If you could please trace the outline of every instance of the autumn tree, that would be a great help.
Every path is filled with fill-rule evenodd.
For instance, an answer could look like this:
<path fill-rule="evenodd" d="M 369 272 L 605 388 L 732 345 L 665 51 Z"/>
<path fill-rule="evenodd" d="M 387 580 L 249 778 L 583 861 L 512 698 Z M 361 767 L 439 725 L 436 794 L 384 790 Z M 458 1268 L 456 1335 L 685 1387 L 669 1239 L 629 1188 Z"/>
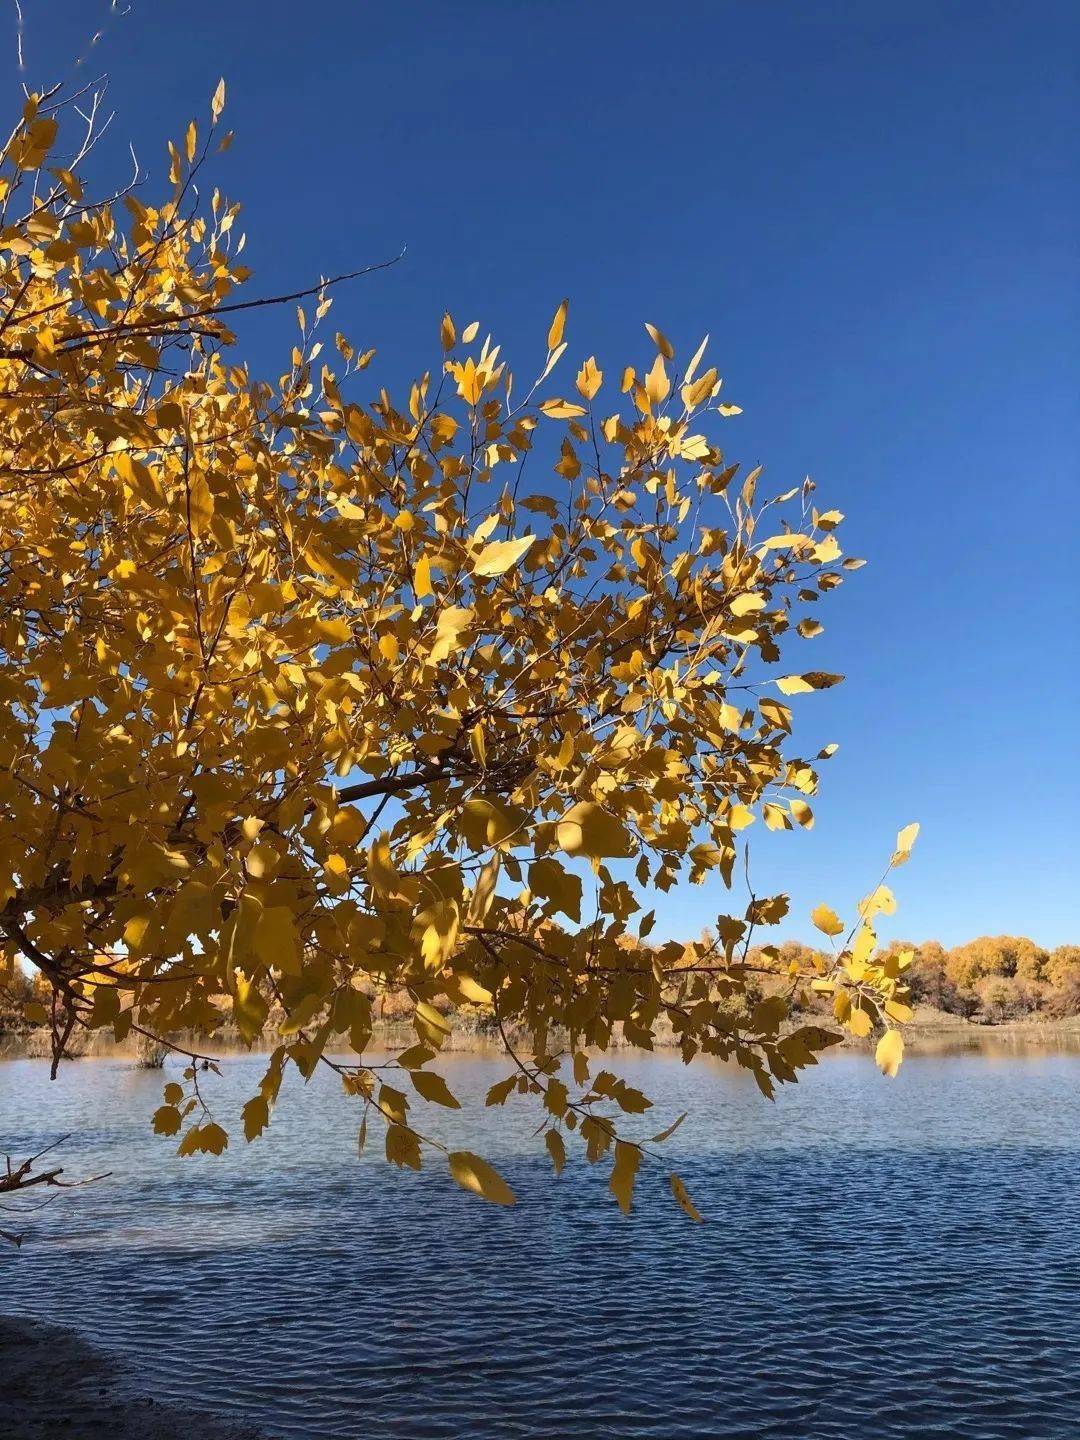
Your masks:
<path fill-rule="evenodd" d="M 277 381 L 258 379 L 236 354 L 232 317 L 268 297 L 244 298 L 238 208 L 204 183 L 225 94 L 219 86 L 208 122 L 171 147 L 168 190 L 153 204 L 139 186 L 89 199 L 82 173 L 92 138 L 61 91 L 30 96 L 3 152 L 0 353 L 0 875 L 5 966 L 35 965 L 49 992 L 35 1017 L 50 1026 L 55 1064 L 80 1028 L 159 1038 L 185 1059 L 153 1121 L 185 1153 L 222 1150 L 234 1119 L 219 1112 L 197 1038 L 231 1027 L 251 1046 L 272 1026 L 264 1076 L 238 1123 L 250 1141 L 267 1127 L 285 1070 L 332 1066 L 398 1166 L 444 1151 L 432 1114 L 458 1105 L 437 1065 L 455 1013 L 480 1009 L 505 1043 L 508 1070 L 487 1101 L 533 1096 L 556 1170 L 571 1140 L 612 1163 L 611 1189 L 625 1210 L 646 1145 L 634 1122 L 650 1103 L 603 1065 L 614 1039 L 648 1049 L 660 1022 L 673 1027 L 686 1062 L 701 1053 L 737 1060 L 769 1096 L 839 1037 L 878 1033 L 882 1068 L 899 1065 L 910 952 L 875 961 L 874 916 L 895 904 L 884 883 L 867 896 L 850 931 L 826 906 L 814 914 L 827 948 L 792 958 L 761 942 L 788 902 L 750 890 L 739 846 L 748 826 L 810 827 L 820 761 L 793 748 L 794 708 L 841 677 L 785 656 L 820 635 L 819 604 L 855 565 L 838 544 L 839 512 L 817 507 L 811 481 L 774 497 L 728 456 L 727 430 L 738 414 L 702 344 L 685 364 L 653 325 L 646 357 L 606 377 L 594 356 L 568 354 L 566 303 L 556 311 L 535 377 L 523 385 L 480 325 L 442 318 L 440 347 L 402 398 L 365 385 L 374 353 L 326 330 L 334 279 L 296 297 L 298 338 Z M 749 891 L 704 944 L 649 946 L 650 893 L 711 881 Z M 412 1040 L 378 1065 L 372 1059 L 372 994 L 405 994 Z M 504 1204 L 513 1194 L 477 1155 L 446 1155 L 458 1183 Z M 832 996 L 833 1026 L 789 1024 L 790 1002 L 807 987 Z M 747 995 L 755 969 L 783 979 L 764 999 Z M 893 859 L 906 859 L 916 827 L 907 827 Z M 697 1213 L 675 1176 L 675 1198 Z"/>
<path fill-rule="evenodd" d="M 1014 978 L 1031 982 L 1044 980 L 1048 953 L 1026 937 L 1002 936 L 994 937 L 982 936 L 955 948 L 948 953 L 945 967 L 949 978 L 958 988 L 970 988 L 986 977 Z"/>
<path fill-rule="evenodd" d="M 1080 1015 L 1080 945 L 1061 945 L 1051 952 L 1046 965 L 1047 979 L 1053 990 L 1048 1000 L 1048 1009 L 1057 1017 Z"/>

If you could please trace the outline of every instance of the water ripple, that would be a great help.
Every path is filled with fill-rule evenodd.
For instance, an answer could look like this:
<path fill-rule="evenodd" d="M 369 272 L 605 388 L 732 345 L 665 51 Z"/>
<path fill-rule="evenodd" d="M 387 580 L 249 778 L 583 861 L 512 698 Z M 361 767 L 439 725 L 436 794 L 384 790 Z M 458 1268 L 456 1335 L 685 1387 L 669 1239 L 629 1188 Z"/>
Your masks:
<path fill-rule="evenodd" d="M 450 1143 L 485 1149 L 520 1195 L 513 1212 L 484 1207 L 461 1195 L 444 1173 L 400 1174 L 351 1154 L 356 1113 L 336 1090 L 316 1084 L 287 1095 L 267 1143 L 213 1160 L 174 1161 L 145 1125 L 161 1080 L 106 1062 L 84 1062 L 51 1088 L 35 1061 L 0 1064 L 0 1150 L 24 1151 L 62 1127 L 76 1134 L 64 1160 L 70 1170 L 114 1168 L 116 1178 L 42 1213 L 33 1245 L 0 1255 L 3 1309 L 75 1325 L 106 1347 L 137 1357 L 139 1382 L 158 1396 L 246 1414 L 283 1440 L 439 1440 L 466 1435 L 484 1440 L 676 1440 L 841 1440 L 955 1436 L 970 1440 L 1063 1440 L 1080 1429 L 1080 1060 L 1071 1055 L 993 1064 L 976 1057 L 910 1058 L 896 1084 L 886 1085 L 862 1059 L 838 1056 L 772 1108 L 722 1068 L 688 1072 L 667 1057 L 620 1063 L 666 1115 L 692 1107 L 670 1153 L 710 1223 L 692 1227 L 671 1203 L 662 1174 L 642 1173 L 633 1216 L 624 1221 L 610 1205 L 604 1174 L 573 1164 L 557 1185 L 527 1139 L 533 1117 L 510 1106 L 481 1141 L 455 1113 L 442 1128 Z M 478 1057 L 455 1059 L 454 1089 L 480 1096 L 503 1067 Z M 256 1060 L 226 1066 L 225 1106 L 241 1103 L 258 1079 Z"/>

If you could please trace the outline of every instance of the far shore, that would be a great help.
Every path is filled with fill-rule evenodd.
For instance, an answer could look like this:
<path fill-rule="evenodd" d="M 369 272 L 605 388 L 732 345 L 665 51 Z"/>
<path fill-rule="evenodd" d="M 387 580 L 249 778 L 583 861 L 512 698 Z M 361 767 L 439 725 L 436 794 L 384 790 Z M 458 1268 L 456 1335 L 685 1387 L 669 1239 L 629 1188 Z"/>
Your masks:
<path fill-rule="evenodd" d="M 64 1435 L 76 1440 L 241 1440 L 271 1440 L 266 1433 L 241 1420 L 224 1420 L 185 1406 L 164 1403 L 145 1391 L 118 1360 L 100 1351 L 74 1330 L 19 1317 L 0 1316 L 0 1431 L 6 1440 L 60 1440 Z"/>
<path fill-rule="evenodd" d="M 1058 1019 L 1030 1017 L 995 1023 L 975 1021 L 927 1006 L 918 1006 L 913 1019 L 902 1027 L 907 1052 L 925 1054 L 970 1051 L 1005 1054 L 1013 1050 L 1080 1050 L 1080 1016 Z M 473 1025 L 458 1022 L 447 1037 L 443 1050 L 457 1053 L 504 1054 L 499 1037 Z M 0 1059 L 47 1058 L 50 1053 L 47 1030 L 24 1033 L 0 1032 Z M 250 1053 L 233 1032 L 225 1029 L 213 1037 L 175 1036 L 176 1044 L 204 1055 L 226 1057 Z M 128 1058 L 138 1063 L 136 1047 L 130 1040 L 117 1044 L 107 1030 L 87 1034 L 73 1060 L 85 1058 Z M 406 1023 L 377 1021 L 372 1030 L 371 1053 L 388 1053 L 415 1043 L 415 1031 Z M 678 1047 L 678 1037 L 669 1029 L 658 1031 L 655 1050 L 663 1054 Z M 871 1042 L 846 1035 L 836 1050 L 867 1051 Z M 829 1026 L 832 1018 L 804 1012 L 792 1024 Z M 273 1047 L 276 1039 L 271 1031 L 253 1053 L 261 1053 Z M 615 1050 L 629 1049 L 617 1034 L 611 1047 Z"/>

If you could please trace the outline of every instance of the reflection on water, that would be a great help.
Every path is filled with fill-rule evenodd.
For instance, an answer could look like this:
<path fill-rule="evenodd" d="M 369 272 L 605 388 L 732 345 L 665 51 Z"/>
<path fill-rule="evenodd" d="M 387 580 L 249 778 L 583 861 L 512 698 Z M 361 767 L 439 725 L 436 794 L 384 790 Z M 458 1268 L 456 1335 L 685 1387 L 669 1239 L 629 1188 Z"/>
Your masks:
<path fill-rule="evenodd" d="M 906 1039 L 906 1052 L 921 1055 L 979 1055 L 989 1058 L 1038 1058 L 1057 1053 L 1080 1054 L 1080 1031 L 1071 1021 L 1069 1026 L 1036 1027 L 1021 1023 L 1014 1031 L 1008 1025 L 917 1031 Z"/>
<path fill-rule="evenodd" d="M 136 1360 L 140 1382 L 167 1396 L 243 1411 L 288 1440 L 465 1437 L 791 1437 L 1064 1437 L 1076 1433 L 1080 1368 L 1080 1055 L 1008 1050 L 1002 1055 L 910 1056 L 896 1082 L 884 1082 L 863 1055 L 836 1055 L 769 1106 L 740 1072 L 663 1057 L 621 1058 L 613 1066 L 657 1100 L 644 1135 L 688 1108 L 692 1114 L 666 1148 L 710 1223 L 696 1228 L 673 1206 L 660 1170 L 640 1175 L 634 1214 L 624 1221 L 605 1193 L 606 1173 L 573 1163 L 557 1184 L 531 1136 L 536 1112 L 520 1101 L 486 1114 L 482 1138 L 470 1113 L 431 1109 L 429 1128 L 453 1146 L 482 1150 L 507 1176 L 522 1203 L 506 1212 L 465 1197 L 437 1167 L 416 1176 L 355 1155 L 356 1108 L 327 1077 L 288 1088 L 271 1131 L 257 1145 L 181 1162 L 148 1128 L 163 1078 L 116 1061 L 79 1061 L 50 1086 L 43 1061 L 0 1063 L 0 1149 L 23 1155 L 65 1130 L 68 1173 L 113 1172 L 112 1178 L 44 1210 L 24 1251 L 0 1250 L 1 1309 L 70 1323 Z M 479 1099 L 507 1065 L 488 1056 L 448 1056 L 454 1091 Z M 221 1111 L 236 1114 L 261 1073 L 257 1057 L 226 1064 Z"/>

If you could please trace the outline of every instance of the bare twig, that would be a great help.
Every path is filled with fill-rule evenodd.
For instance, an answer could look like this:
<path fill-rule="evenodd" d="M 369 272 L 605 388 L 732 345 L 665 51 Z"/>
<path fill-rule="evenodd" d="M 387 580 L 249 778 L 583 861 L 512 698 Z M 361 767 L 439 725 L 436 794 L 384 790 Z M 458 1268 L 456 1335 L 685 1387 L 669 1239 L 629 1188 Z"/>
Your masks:
<path fill-rule="evenodd" d="M 0 1173 L 0 1195 L 21 1195 L 31 1188 L 42 1186 L 58 1190 L 78 1188 L 107 1177 L 110 1171 L 79 1181 L 64 1181 L 59 1178 L 64 1172 L 61 1166 L 34 1173 L 33 1167 L 41 1159 L 67 1141 L 71 1137 L 65 1134 L 18 1164 L 14 1164 L 9 1156 L 4 1156 L 4 1168 Z M 0 1229 L 1 1238 L 19 1247 L 25 1237 L 24 1232 L 16 1233 Z M 29 1208 L 38 1209 L 43 1205 L 37 1205 Z M 9 1210 L 13 1207 L 0 1206 Z"/>

